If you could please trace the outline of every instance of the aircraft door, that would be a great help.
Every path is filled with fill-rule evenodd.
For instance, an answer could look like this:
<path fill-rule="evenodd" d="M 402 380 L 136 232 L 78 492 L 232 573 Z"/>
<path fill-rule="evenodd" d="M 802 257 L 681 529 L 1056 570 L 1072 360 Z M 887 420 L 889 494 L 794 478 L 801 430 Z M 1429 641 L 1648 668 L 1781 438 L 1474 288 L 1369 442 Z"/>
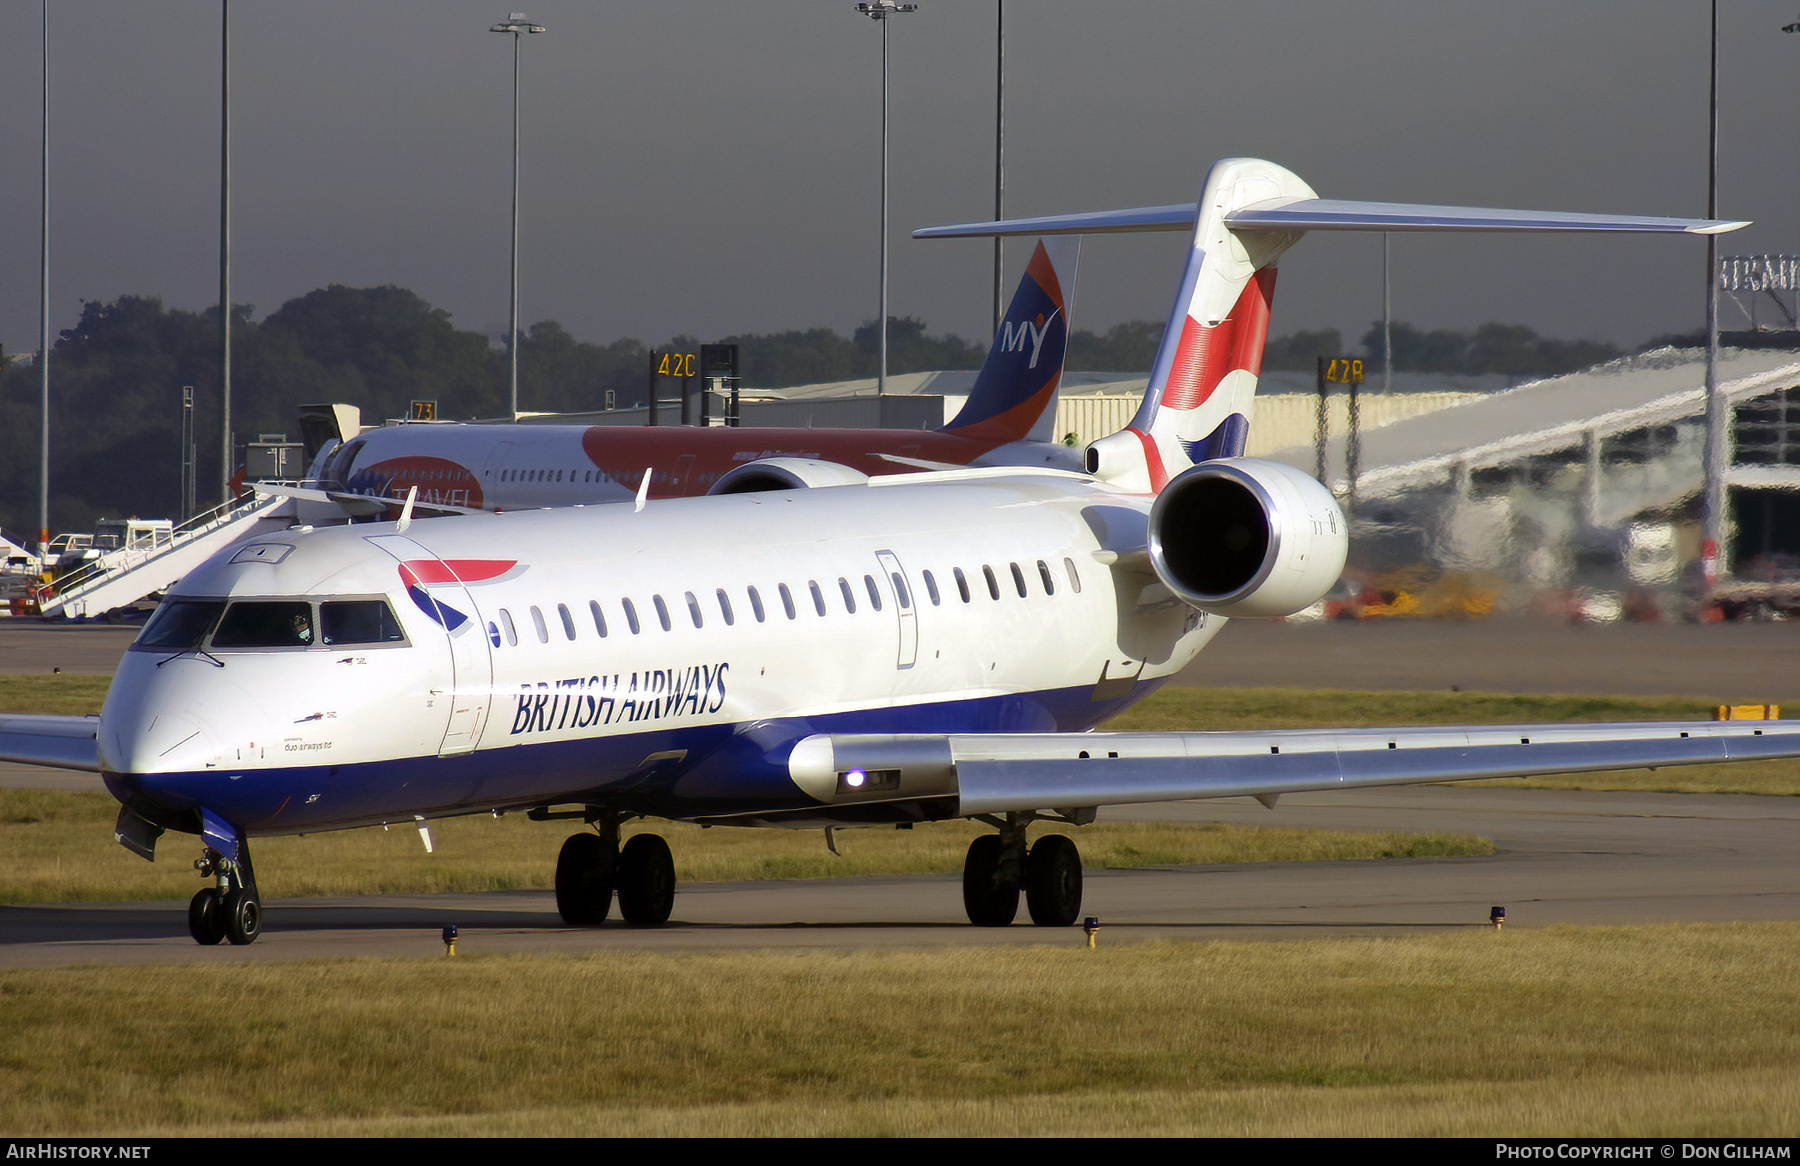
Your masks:
<path fill-rule="evenodd" d="M 494 509 L 502 492 L 498 489 L 503 473 L 512 460 L 513 442 L 504 441 L 496 444 L 483 465 L 479 484 L 482 500 L 472 504 Z"/>
<path fill-rule="evenodd" d="M 897 670 L 911 669 L 916 661 L 918 641 L 918 629 L 911 585 L 893 551 L 876 551 L 876 556 L 890 589 L 898 622 L 898 645 Z"/>
<path fill-rule="evenodd" d="M 453 671 L 447 690 L 432 690 L 447 697 L 446 730 L 438 753 L 443 757 L 472 752 L 479 741 L 491 701 L 492 669 L 490 650 L 476 605 L 452 566 L 411 539 L 396 535 L 371 536 L 368 540 L 397 559 L 406 590 L 416 609 L 423 611 L 445 631 Z"/>

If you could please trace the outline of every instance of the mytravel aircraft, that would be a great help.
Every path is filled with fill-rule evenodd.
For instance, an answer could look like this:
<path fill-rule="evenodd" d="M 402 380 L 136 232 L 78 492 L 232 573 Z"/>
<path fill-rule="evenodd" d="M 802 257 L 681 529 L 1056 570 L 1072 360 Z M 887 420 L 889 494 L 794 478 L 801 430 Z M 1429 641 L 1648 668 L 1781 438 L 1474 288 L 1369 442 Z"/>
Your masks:
<path fill-rule="evenodd" d="M 316 489 L 280 490 L 354 514 L 393 513 L 413 489 L 421 508 L 505 510 L 628 501 L 645 485 L 651 500 L 726 491 L 832 485 L 878 475 L 969 466 L 1024 466 L 1079 469 L 1082 452 L 1061 444 L 1054 430 L 1057 396 L 1065 363 L 1079 254 L 1079 235 L 1057 235 L 1033 242 L 1031 257 L 969 395 L 952 421 L 932 430 L 815 428 L 409 423 L 371 429 L 330 448 L 315 467 Z"/>
<path fill-rule="evenodd" d="M 615 894 L 626 922 L 655 925 L 670 918 L 675 888 L 669 847 L 654 833 L 619 844 L 621 823 L 637 816 L 736 826 L 893 826 L 971 817 L 994 827 L 969 847 L 962 888 L 972 923 L 1009 924 L 1023 892 L 1035 923 L 1065 926 L 1079 915 L 1082 878 L 1076 844 L 1061 833 L 1026 842 L 1033 821 L 1091 822 L 1100 805 L 1250 795 L 1269 803 L 1290 791 L 1800 755 L 1800 732 L 1776 723 L 1679 723 L 1146 734 L 1090 732 L 1181 670 L 1235 616 L 1277 616 L 1310 606 L 1337 581 L 1347 550 L 1346 520 L 1327 489 L 1288 466 L 1242 456 L 1279 256 L 1308 230 L 1721 231 L 1735 224 L 1325 201 L 1284 168 L 1239 158 L 1213 166 L 1196 205 L 935 230 L 936 235 L 1192 228 L 1192 247 L 1146 395 L 1132 425 L 1089 446 L 1082 469 L 982 467 L 867 477 L 846 467 L 836 485 L 762 489 L 625 504 L 287 530 L 232 547 L 178 584 L 124 657 L 99 718 L 0 718 L 0 757 L 98 770 L 121 804 L 117 840 L 149 859 L 166 830 L 195 836 L 206 887 L 192 899 L 189 928 L 201 943 L 250 942 L 261 927 L 250 839 L 480 813 L 581 821 L 557 861 L 557 906 L 572 925 L 605 920 Z"/>

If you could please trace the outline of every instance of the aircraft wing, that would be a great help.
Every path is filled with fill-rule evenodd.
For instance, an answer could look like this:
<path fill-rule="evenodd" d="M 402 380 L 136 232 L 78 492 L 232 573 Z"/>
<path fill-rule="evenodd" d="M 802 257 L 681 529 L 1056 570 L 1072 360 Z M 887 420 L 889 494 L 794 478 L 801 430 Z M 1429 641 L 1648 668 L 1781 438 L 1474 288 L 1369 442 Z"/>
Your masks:
<path fill-rule="evenodd" d="M 832 804 L 955 796 L 964 815 L 1254 795 L 1268 802 L 1284 793 L 1447 781 L 1800 757 L 1800 721 L 1521 725 L 1225 732 L 1007 735 L 818 735 L 800 741 L 790 759 L 790 775 L 819 800 Z"/>
<path fill-rule="evenodd" d="M 69 769 L 98 772 L 97 743 L 98 718 L 90 716 L 5 715 L 0 715 L 0 761 Z"/>

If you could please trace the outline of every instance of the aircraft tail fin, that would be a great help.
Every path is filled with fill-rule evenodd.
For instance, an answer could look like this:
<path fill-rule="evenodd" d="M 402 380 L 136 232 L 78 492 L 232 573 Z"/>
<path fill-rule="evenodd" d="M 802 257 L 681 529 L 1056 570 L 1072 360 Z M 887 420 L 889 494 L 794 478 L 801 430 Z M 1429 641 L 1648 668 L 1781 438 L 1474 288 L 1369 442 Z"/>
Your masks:
<path fill-rule="evenodd" d="M 1300 230 L 1234 229 L 1227 216 L 1242 208 L 1275 200 L 1310 200 L 1317 196 L 1301 179 L 1279 166 L 1255 159 L 1228 159 L 1213 166 L 1202 189 L 1183 278 L 1152 367 L 1144 399 L 1129 427 L 1088 447 L 1089 470 L 1125 485 L 1157 492 L 1171 478 L 1199 461 L 1242 456 L 1247 441 L 1276 280 L 1275 260 L 1302 235 Z"/>
<path fill-rule="evenodd" d="M 943 432 L 1003 442 L 1023 440 L 1054 441 L 1057 394 L 1065 364 L 1080 245 L 1080 235 L 1063 235 L 1038 240 L 968 399 Z"/>
<path fill-rule="evenodd" d="M 913 232 L 919 238 L 1031 235 L 1043 237 L 1153 231 L 1191 231 L 1192 241 L 1181 284 L 1139 409 L 1129 427 L 1088 446 L 1088 471 L 1127 488 L 1154 491 L 1196 462 L 1241 455 L 1246 441 L 1275 282 L 1274 261 L 1307 231 L 1484 232 L 1575 232 L 1720 234 L 1748 225 L 1742 222 L 1319 199 L 1306 183 L 1282 167 L 1259 159 L 1220 160 L 1210 170 L 1197 203 L 932 227 Z"/>

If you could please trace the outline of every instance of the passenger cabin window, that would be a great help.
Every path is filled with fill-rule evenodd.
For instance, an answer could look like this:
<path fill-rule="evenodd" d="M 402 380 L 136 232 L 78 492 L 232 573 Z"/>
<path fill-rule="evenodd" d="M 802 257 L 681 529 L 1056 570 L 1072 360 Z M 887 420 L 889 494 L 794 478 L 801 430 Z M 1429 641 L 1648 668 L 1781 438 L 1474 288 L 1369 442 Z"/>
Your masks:
<path fill-rule="evenodd" d="M 1027 588 L 1024 576 L 1019 565 L 1015 562 L 1010 564 L 1010 569 L 1018 596 L 1023 599 L 1027 597 Z"/>
<path fill-rule="evenodd" d="M 518 640 L 515 625 L 508 609 L 501 608 L 499 613 L 501 624 L 508 646 L 517 646 Z"/>
<path fill-rule="evenodd" d="M 840 577 L 838 581 L 841 595 L 844 601 L 846 609 L 849 614 L 854 614 L 856 610 L 854 594 L 845 577 Z"/>
<path fill-rule="evenodd" d="M 791 593 L 786 583 L 778 584 L 778 590 L 787 618 L 791 621 L 797 618 L 797 610 Z"/>
<path fill-rule="evenodd" d="M 558 603 L 558 611 L 566 638 L 571 641 L 576 640 L 576 630 L 574 621 L 568 606 Z"/>
<path fill-rule="evenodd" d="M 826 615 L 826 606 L 823 594 L 821 589 L 816 581 L 809 581 L 809 588 L 817 614 L 822 617 Z"/>
<path fill-rule="evenodd" d="M 590 612 L 598 636 L 603 638 L 607 636 L 607 626 L 602 610 L 598 602 L 591 600 L 589 604 Z"/>
<path fill-rule="evenodd" d="M 1053 576 L 1046 563 L 1042 560 L 1038 560 L 1036 564 L 1045 593 L 1048 597 L 1054 595 L 1055 590 Z"/>
<path fill-rule="evenodd" d="M 891 572 L 891 578 L 898 603 L 903 610 L 912 607 L 909 591 L 904 579 L 899 572 Z"/>
<path fill-rule="evenodd" d="M 716 592 L 716 596 L 724 622 L 728 626 L 734 626 L 734 616 L 729 598 L 724 588 L 718 588 Z"/>
<path fill-rule="evenodd" d="M 529 608 L 535 630 L 540 643 L 548 643 L 549 638 L 547 625 L 542 612 L 535 604 Z"/>
<path fill-rule="evenodd" d="M 1067 572 L 1072 590 L 1078 594 L 1081 592 L 1081 585 L 1074 562 L 1071 558 L 1065 557 L 1065 568 Z"/>
<path fill-rule="evenodd" d="M 693 592 L 687 591 L 684 596 L 693 626 L 697 629 L 703 628 L 703 619 L 699 603 Z"/>
<path fill-rule="evenodd" d="M 765 622 L 765 611 L 757 588 L 749 585 L 747 592 L 756 622 Z"/>
<path fill-rule="evenodd" d="M 997 602 L 1000 595 L 997 579 L 991 567 L 984 564 L 982 570 L 991 598 Z"/>
<path fill-rule="evenodd" d="M 882 611 L 882 605 L 878 589 L 871 575 L 865 575 L 865 585 L 872 607 L 876 611 Z"/>
<path fill-rule="evenodd" d="M 661 626 L 664 631 L 670 631 L 672 627 L 671 619 L 665 602 L 661 594 L 653 594 L 653 603 Z"/>
<path fill-rule="evenodd" d="M 971 594 L 966 577 L 963 570 L 959 567 L 952 570 L 959 590 L 961 601 L 966 604 L 971 601 Z"/>
<path fill-rule="evenodd" d="M 229 605 L 212 639 L 214 648 L 305 648 L 315 643 L 311 604 L 302 602 L 240 602 Z"/>
<path fill-rule="evenodd" d="M 405 635 L 387 603 L 379 600 L 361 601 L 327 601 L 320 604 L 321 642 L 329 646 L 404 642 Z"/>
<path fill-rule="evenodd" d="M 640 633 L 640 622 L 634 604 L 629 598 L 624 598 L 621 603 L 626 616 L 628 626 L 632 634 L 636 635 Z"/>
<path fill-rule="evenodd" d="M 930 569 L 922 572 L 929 599 L 933 606 L 941 606 L 941 599 L 935 579 Z"/>

